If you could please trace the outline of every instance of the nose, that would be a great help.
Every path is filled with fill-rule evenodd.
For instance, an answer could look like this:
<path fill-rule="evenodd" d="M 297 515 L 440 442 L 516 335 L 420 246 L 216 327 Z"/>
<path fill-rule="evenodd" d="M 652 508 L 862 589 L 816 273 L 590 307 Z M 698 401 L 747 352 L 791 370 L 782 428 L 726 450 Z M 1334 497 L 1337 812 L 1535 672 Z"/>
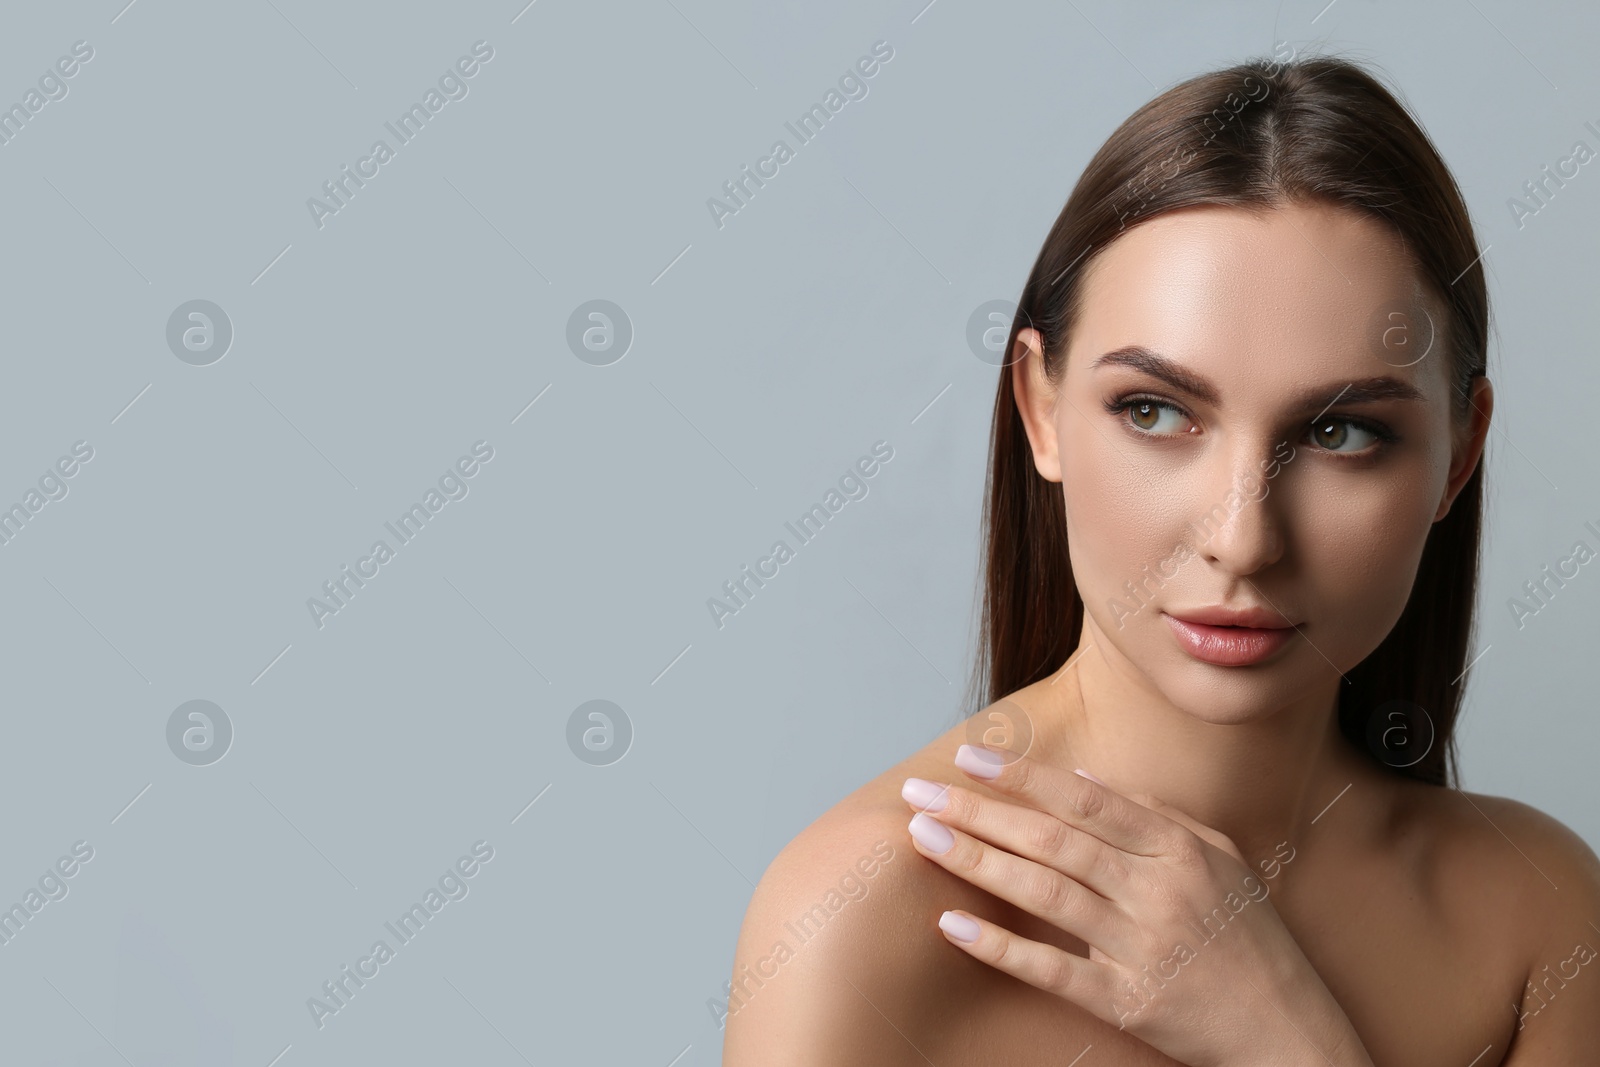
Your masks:
<path fill-rule="evenodd" d="M 1254 450 L 1241 450 L 1242 454 L 1228 462 L 1221 477 L 1206 482 L 1214 487 L 1200 517 L 1193 525 L 1197 539 L 1195 548 L 1201 557 L 1219 569 L 1238 576 L 1249 576 L 1282 558 L 1285 546 L 1280 511 L 1285 495 L 1276 490 L 1263 472 Z"/>

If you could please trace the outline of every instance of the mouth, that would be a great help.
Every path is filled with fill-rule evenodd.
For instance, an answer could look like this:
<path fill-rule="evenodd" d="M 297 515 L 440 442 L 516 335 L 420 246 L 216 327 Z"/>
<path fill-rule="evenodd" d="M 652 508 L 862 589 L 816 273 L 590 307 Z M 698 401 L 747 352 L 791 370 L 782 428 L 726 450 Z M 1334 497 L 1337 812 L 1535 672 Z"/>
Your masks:
<path fill-rule="evenodd" d="M 1180 647 L 1193 658 L 1217 666 L 1247 666 L 1265 661 L 1281 650 L 1293 639 L 1297 631 L 1286 622 L 1281 626 L 1252 626 L 1220 625 L 1179 618 L 1163 612 L 1162 617 L 1166 620 Z"/>

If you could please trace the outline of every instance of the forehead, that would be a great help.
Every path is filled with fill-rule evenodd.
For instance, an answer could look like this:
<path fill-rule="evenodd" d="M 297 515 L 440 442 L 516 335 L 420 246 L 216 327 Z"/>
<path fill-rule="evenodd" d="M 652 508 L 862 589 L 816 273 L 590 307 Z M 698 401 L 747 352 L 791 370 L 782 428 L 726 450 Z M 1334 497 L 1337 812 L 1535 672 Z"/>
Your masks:
<path fill-rule="evenodd" d="M 1087 359 L 1126 344 L 1143 344 L 1220 380 L 1281 383 L 1320 382 L 1344 374 L 1361 377 L 1387 372 L 1427 388 L 1423 366 L 1444 363 L 1440 357 L 1405 366 L 1431 340 L 1436 358 L 1444 345 L 1431 334 L 1443 324 L 1424 300 L 1420 278 L 1402 241 L 1382 222 L 1352 210 L 1321 204 L 1293 204 L 1261 210 L 1211 205 L 1168 212 L 1131 228 L 1097 256 L 1085 280 L 1082 310 L 1073 344 Z M 1396 323 L 1414 332 L 1412 348 L 1384 349 L 1398 338 Z"/>

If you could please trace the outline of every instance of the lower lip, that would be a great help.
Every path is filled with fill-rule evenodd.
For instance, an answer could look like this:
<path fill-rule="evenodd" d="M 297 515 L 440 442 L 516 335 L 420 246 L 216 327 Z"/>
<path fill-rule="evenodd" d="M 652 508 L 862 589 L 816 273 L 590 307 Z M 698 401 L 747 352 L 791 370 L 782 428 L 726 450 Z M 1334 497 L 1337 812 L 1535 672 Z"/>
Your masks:
<path fill-rule="evenodd" d="M 1246 666 L 1266 660 L 1285 646 L 1295 634 L 1294 628 L 1272 629 L 1216 626 L 1183 621 L 1163 614 L 1181 646 L 1194 658 L 1219 666 Z"/>

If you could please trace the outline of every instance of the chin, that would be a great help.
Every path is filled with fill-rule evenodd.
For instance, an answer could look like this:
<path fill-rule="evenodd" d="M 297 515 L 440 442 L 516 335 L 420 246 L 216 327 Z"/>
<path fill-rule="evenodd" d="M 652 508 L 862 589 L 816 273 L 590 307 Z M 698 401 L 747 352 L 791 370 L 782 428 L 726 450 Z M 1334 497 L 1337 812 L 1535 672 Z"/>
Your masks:
<path fill-rule="evenodd" d="M 1220 726 L 1242 725 L 1267 720 L 1307 692 L 1309 679 L 1296 679 L 1281 672 L 1275 678 L 1260 667 L 1227 669 L 1225 678 L 1214 677 L 1223 669 L 1194 664 L 1213 677 L 1197 676 L 1197 672 L 1179 669 L 1151 679 L 1154 686 L 1177 708 L 1196 720 Z"/>
<path fill-rule="evenodd" d="M 1267 660 L 1245 666 L 1221 666 L 1195 658 L 1175 642 L 1163 621 L 1152 619 L 1155 624 L 1145 635 L 1136 654 L 1121 650 L 1131 665 L 1175 707 L 1198 720 L 1218 725 L 1238 725 L 1265 720 L 1340 677 L 1331 665 L 1300 635 Z"/>
<path fill-rule="evenodd" d="M 1265 719 L 1322 691 L 1337 700 L 1342 677 L 1377 648 L 1377 641 L 1332 641 L 1325 625 L 1317 630 L 1321 637 L 1311 638 L 1302 634 L 1267 660 L 1246 666 L 1218 666 L 1195 658 L 1172 641 L 1170 634 L 1154 631 L 1144 648 L 1159 650 L 1143 664 L 1132 660 L 1158 690 L 1177 707 L 1199 720 L 1220 725 L 1237 725 Z M 1362 636 L 1370 638 L 1380 635 L 1375 631 Z M 1168 638 L 1165 647 L 1159 641 Z"/>

